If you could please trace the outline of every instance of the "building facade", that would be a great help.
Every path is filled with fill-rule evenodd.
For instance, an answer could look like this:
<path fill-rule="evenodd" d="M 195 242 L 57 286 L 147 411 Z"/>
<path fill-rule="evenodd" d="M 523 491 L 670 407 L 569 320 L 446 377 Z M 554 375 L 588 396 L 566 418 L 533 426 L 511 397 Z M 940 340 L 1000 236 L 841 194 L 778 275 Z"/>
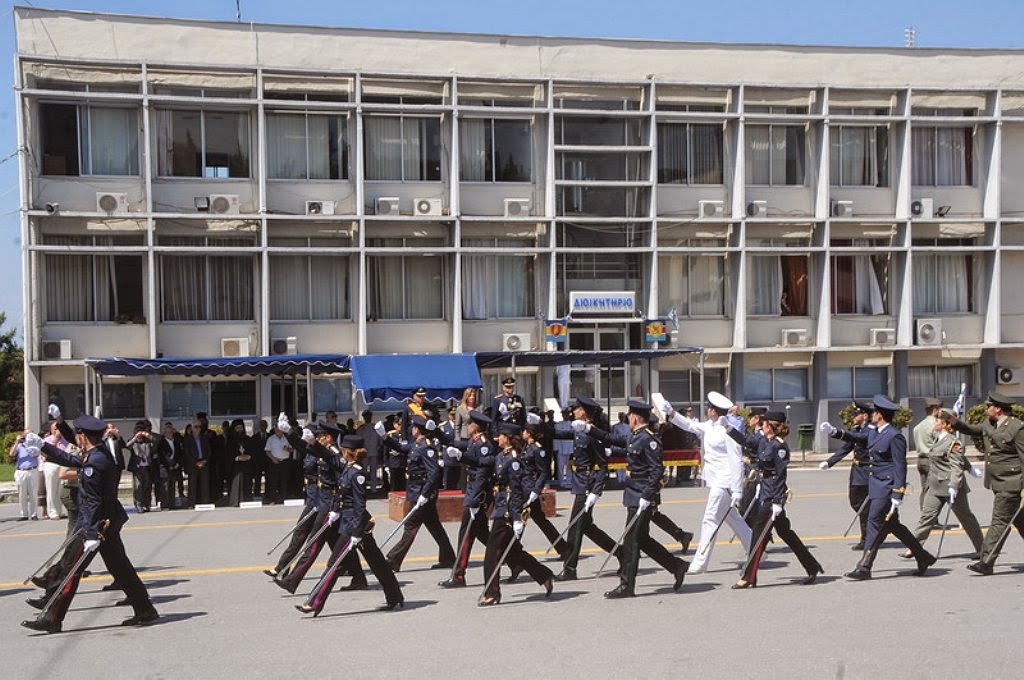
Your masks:
<path fill-rule="evenodd" d="M 956 397 L 963 383 L 974 398 L 996 384 L 1017 395 L 1024 359 L 1024 297 L 1012 293 L 1024 280 L 1024 51 L 901 49 L 736 45 L 360 30 L 192 21 L 18 8 L 15 12 L 28 419 L 36 422 L 55 396 L 71 411 L 84 402 L 83 359 L 96 356 L 189 357 L 296 352 L 405 353 L 545 349 L 544 319 L 566 319 L 571 349 L 645 349 L 644 318 L 678 318 L 668 343 L 704 347 L 705 385 L 748 403 L 787 405 L 795 422 L 830 418 L 852 398 L 887 392 L 916 407 L 925 396 Z M 145 378 L 104 381 L 105 418 L 178 419 L 206 409 L 213 419 L 257 416 L 285 408 L 352 411 L 351 387 L 345 375 L 299 383 L 268 378 L 205 380 Z M 675 401 L 700 400 L 696 360 L 684 355 L 645 366 L 572 367 L 572 387 L 618 403 L 656 388 Z M 557 378 L 547 370 L 520 374 L 520 391 L 532 402 L 555 393 Z M 626 301 L 607 313 L 573 306 L 576 299 Z M 487 374 L 484 388 L 493 393 L 499 376 Z"/>

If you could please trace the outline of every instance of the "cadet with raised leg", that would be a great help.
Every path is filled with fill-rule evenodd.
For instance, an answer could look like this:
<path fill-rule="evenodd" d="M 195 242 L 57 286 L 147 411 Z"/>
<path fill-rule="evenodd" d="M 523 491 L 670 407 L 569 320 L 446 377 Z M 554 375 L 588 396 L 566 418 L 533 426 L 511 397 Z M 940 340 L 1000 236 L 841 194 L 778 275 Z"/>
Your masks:
<path fill-rule="evenodd" d="M 868 512 L 868 470 L 869 460 L 865 441 L 853 438 L 843 442 L 842 446 L 818 466 L 822 470 L 828 470 L 848 455 L 853 453 L 849 478 L 848 497 L 851 509 L 856 513 L 860 528 L 860 539 L 851 549 L 862 551 L 865 546 Z M 865 434 L 870 427 L 870 420 L 873 407 L 869 402 L 853 402 L 852 424 L 851 433 Z"/>

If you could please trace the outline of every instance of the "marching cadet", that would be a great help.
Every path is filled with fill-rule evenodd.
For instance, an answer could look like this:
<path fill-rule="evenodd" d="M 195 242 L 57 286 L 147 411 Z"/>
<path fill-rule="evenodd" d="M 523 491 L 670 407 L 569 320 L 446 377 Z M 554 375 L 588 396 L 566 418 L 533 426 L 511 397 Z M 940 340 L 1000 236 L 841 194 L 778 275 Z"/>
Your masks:
<path fill-rule="evenodd" d="M 491 431 L 491 436 L 496 437 L 498 424 L 502 422 L 511 422 L 523 427 L 526 423 L 526 408 L 525 403 L 521 396 L 515 393 L 516 379 L 507 376 L 502 382 L 502 392 L 492 398 L 490 414 L 493 421 Z"/>
<path fill-rule="evenodd" d="M 983 541 L 983 534 L 978 521 L 971 509 L 968 500 L 969 488 L 964 475 L 965 470 L 972 470 L 966 458 L 964 446 L 954 433 L 957 417 L 953 410 L 942 408 L 935 415 L 934 429 L 937 436 L 929 451 L 921 453 L 928 458 L 928 473 L 926 486 L 922 489 L 924 498 L 919 524 L 914 533 L 918 540 L 924 544 L 938 519 L 943 506 L 948 502 L 970 540 L 979 560 Z M 900 556 L 907 558 L 913 556 L 909 551 Z"/>
<path fill-rule="evenodd" d="M 404 599 L 399 584 L 373 537 L 374 522 L 366 507 L 367 476 L 362 464 L 367 454 L 362 436 L 348 434 L 341 439 L 341 453 L 346 464 L 338 476 L 340 520 L 327 570 L 311 594 L 307 602 L 296 606 L 299 611 L 319 616 L 335 584 L 339 571 L 334 566 L 340 558 L 343 564 L 351 558 L 358 562 L 354 556 L 357 548 L 364 556 L 371 570 L 384 590 L 386 601 L 378 610 L 388 611 L 403 607 Z"/>
<path fill-rule="evenodd" d="M 494 468 L 497 447 L 487 436 L 492 420 L 478 411 L 471 411 L 468 429 L 470 440 L 453 440 L 447 450 L 448 458 L 460 461 L 467 477 L 464 495 L 464 506 L 458 536 L 460 537 L 455 567 L 448 579 L 441 581 L 438 585 L 445 588 L 465 587 L 465 574 L 474 540 L 478 540 L 486 547 L 488 540 L 487 511 L 493 499 L 492 494 Z"/>
<path fill-rule="evenodd" d="M 522 548 L 520 541 L 530 513 L 525 504 L 524 484 L 525 468 L 519 456 L 521 427 L 511 421 L 498 424 L 497 444 L 500 451 L 495 461 L 495 480 L 494 503 L 491 513 L 492 523 L 485 553 L 484 568 L 485 591 L 478 602 L 478 606 L 491 606 L 500 603 L 501 598 L 500 583 L 495 572 L 501 567 L 500 560 L 507 550 L 506 562 L 514 571 L 525 570 L 545 589 L 545 595 L 549 597 L 553 589 L 553 572 Z M 512 540 L 516 543 L 510 547 Z"/>
<path fill-rule="evenodd" d="M 864 553 L 854 570 L 844 575 L 853 580 L 866 580 L 871 578 L 871 570 L 878 550 L 888 534 L 892 533 L 909 548 L 917 562 L 916 576 L 922 576 L 937 559 L 923 548 L 910 530 L 899 521 L 899 508 L 902 504 L 907 484 L 907 442 L 901 432 L 890 424 L 899 406 L 884 395 L 877 395 L 873 398 L 874 408 L 873 420 L 875 427 L 864 432 L 841 431 L 827 422 L 821 424 L 820 429 L 841 440 L 859 442 L 867 446 L 869 463 L 868 480 L 868 519 Z"/>
<path fill-rule="evenodd" d="M 560 533 L 545 515 L 540 498 L 549 477 L 550 464 L 548 452 L 541 446 L 537 438 L 542 427 L 539 416 L 531 413 L 526 415 L 529 422 L 523 432 L 523 446 L 522 461 L 525 471 L 523 478 L 524 492 L 527 496 L 526 505 L 530 512 L 530 517 L 549 542 L 553 542 L 553 547 L 560 559 L 564 560 L 568 549 L 566 542 L 560 538 Z"/>
<path fill-rule="evenodd" d="M 633 597 L 641 549 L 674 576 L 673 590 L 680 591 L 690 563 L 672 555 L 659 543 L 650 537 L 649 530 L 652 513 L 660 501 L 660 489 L 664 472 L 662 444 L 649 427 L 651 408 L 647 403 L 630 399 L 627 403 L 630 434 L 626 436 L 608 433 L 592 426 L 587 431 L 600 441 L 618 448 L 627 459 L 627 475 L 622 503 L 627 509 L 626 528 L 620 552 L 620 584 L 614 589 L 605 593 L 604 597 L 610 599 Z"/>
<path fill-rule="evenodd" d="M 400 439 L 394 434 L 387 434 L 382 423 L 378 422 L 374 427 L 381 436 L 383 445 L 391 450 L 400 452 L 406 456 L 407 478 L 406 499 L 414 504 L 411 512 L 407 515 L 401 537 L 387 555 L 387 560 L 393 571 L 397 573 L 421 526 L 425 525 L 438 545 L 439 551 L 438 561 L 431 569 L 448 569 L 454 565 L 456 558 L 448 536 L 440 522 L 436 506 L 437 492 L 440 486 L 441 472 L 436 448 L 432 440 L 427 438 L 436 428 L 435 423 L 415 414 L 411 419 L 411 440 Z"/>
<path fill-rule="evenodd" d="M 759 441 L 757 456 L 753 463 L 760 479 L 758 496 L 753 502 L 757 504 L 753 521 L 753 530 L 756 540 L 752 545 L 745 569 L 739 581 L 733 585 L 733 589 L 756 587 L 758 567 L 770 534 L 773 529 L 796 555 L 808 576 L 801 582 L 807 586 L 815 582 L 818 574 L 824 573 L 822 566 L 812 555 L 792 528 L 784 509 L 787 493 L 787 468 L 789 461 L 789 450 L 784 438 L 789 432 L 785 412 L 769 411 L 763 415 L 761 426 L 763 436 Z"/>
<path fill-rule="evenodd" d="M 556 580 L 563 581 L 577 580 L 577 566 L 584 535 L 607 552 L 615 550 L 615 541 L 593 523 L 593 508 L 603 491 L 608 473 L 608 466 L 604 446 L 594 437 L 586 432 L 601 410 L 600 404 L 589 397 L 579 394 L 573 407 L 574 421 L 555 423 L 553 438 L 558 439 L 573 439 L 571 487 L 574 498 L 569 521 L 575 521 L 567 538 L 568 547 L 562 572 L 556 576 Z"/>
<path fill-rule="evenodd" d="M 973 437 L 979 437 L 984 441 L 985 465 L 984 485 L 994 493 L 992 516 L 982 547 L 980 559 L 968 565 L 968 569 L 982 575 L 992 575 L 993 566 L 1013 525 L 1024 538 L 1024 515 L 1021 511 L 1021 497 L 1024 484 L 1024 423 L 1012 414 L 1013 401 L 998 391 L 991 390 L 986 401 L 986 420 L 979 426 L 973 426 L 959 420 L 956 429 Z"/>
<path fill-rule="evenodd" d="M 128 518 L 117 496 L 120 471 L 113 456 L 102 441 L 105 424 L 94 416 L 82 415 L 74 421 L 76 444 L 83 453 L 81 458 L 69 455 L 32 433 L 26 434 L 26 445 L 39 448 L 45 459 L 63 466 L 80 469 L 78 536 L 68 544 L 65 554 L 69 568 L 65 571 L 63 583 L 54 586 L 46 592 L 53 600 L 36 619 L 24 620 L 21 625 L 32 630 L 50 633 L 60 632 L 65 615 L 77 590 L 82 573 L 99 551 L 110 573 L 127 595 L 127 603 L 133 607 L 134 615 L 121 623 L 126 626 L 148 625 L 159 618 L 146 590 L 127 555 L 119 531 Z"/>
<path fill-rule="evenodd" d="M 852 438 L 843 442 L 842 446 L 826 460 L 819 465 L 819 469 L 827 471 L 852 452 L 853 456 L 851 463 L 848 491 L 848 500 L 853 511 L 858 514 L 860 526 L 860 539 L 851 550 L 864 550 L 868 513 L 868 505 L 864 502 L 868 497 L 868 470 L 869 460 L 866 443 L 858 438 Z M 869 428 L 874 428 L 869 422 L 873 408 L 870 403 L 854 402 L 852 418 L 854 424 L 850 431 L 859 434 L 866 434 Z"/>
<path fill-rule="evenodd" d="M 317 509 L 320 502 L 319 488 L 317 484 L 319 459 L 309 451 L 309 447 L 305 447 L 302 462 L 304 481 L 305 502 L 296 526 L 292 531 L 290 541 L 275 567 L 262 570 L 265 574 L 276 580 L 278 575 L 295 557 L 305 544 L 312 531 L 317 518 Z"/>
<path fill-rule="evenodd" d="M 919 497 L 920 508 L 923 511 L 926 494 L 924 492 L 928 487 L 929 461 L 928 453 L 937 439 L 937 431 L 935 425 L 938 412 L 943 406 L 943 400 L 936 398 L 927 398 L 925 402 L 925 418 L 916 425 L 911 432 L 917 454 L 916 466 L 920 476 L 922 492 Z"/>
<path fill-rule="evenodd" d="M 746 440 L 743 444 L 744 448 L 742 456 L 744 467 L 744 477 L 741 502 L 737 510 L 743 518 L 748 519 L 748 525 L 753 525 L 748 516 L 752 511 L 751 506 L 756 499 L 757 485 L 756 481 L 757 471 L 755 462 L 763 435 L 761 425 L 763 417 L 767 411 L 767 407 L 750 407 L 747 423 L 747 430 L 754 436 L 756 443 L 748 449 Z M 738 411 L 737 407 L 734 407 L 731 412 Z"/>

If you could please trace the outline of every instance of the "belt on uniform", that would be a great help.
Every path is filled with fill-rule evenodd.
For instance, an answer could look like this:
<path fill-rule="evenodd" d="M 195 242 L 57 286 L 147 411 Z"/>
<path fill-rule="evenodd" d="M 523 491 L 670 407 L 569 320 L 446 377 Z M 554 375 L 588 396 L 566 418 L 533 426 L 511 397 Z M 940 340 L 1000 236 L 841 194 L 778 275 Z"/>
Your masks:
<path fill-rule="evenodd" d="M 409 481 L 418 482 L 422 482 L 427 480 L 426 475 L 410 475 L 408 478 Z"/>

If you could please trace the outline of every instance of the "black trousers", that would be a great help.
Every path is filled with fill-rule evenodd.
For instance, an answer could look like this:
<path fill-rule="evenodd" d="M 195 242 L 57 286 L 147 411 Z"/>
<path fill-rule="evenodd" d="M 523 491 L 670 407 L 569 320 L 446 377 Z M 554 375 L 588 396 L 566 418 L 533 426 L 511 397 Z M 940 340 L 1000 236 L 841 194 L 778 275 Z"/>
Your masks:
<path fill-rule="evenodd" d="M 867 525 L 869 513 L 869 505 L 864 505 L 863 510 L 861 507 L 868 495 L 868 487 L 865 485 L 854 485 L 850 484 L 848 492 L 848 497 L 851 508 L 855 513 L 859 511 L 860 537 L 861 542 L 865 541 L 867 532 Z"/>
<path fill-rule="evenodd" d="M 312 535 L 320 534 L 306 549 L 299 557 L 291 570 L 278 576 L 278 580 L 282 583 L 289 592 L 294 593 L 322 550 L 325 544 L 329 546 L 331 554 L 335 552 L 339 539 L 337 524 L 323 529 L 328 519 L 328 511 L 320 511 L 314 520 Z M 365 576 L 358 558 L 356 552 L 349 552 L 340 568 L 339 573 L 347 572 L 351 574 L 355 582 L 365 582 Z"/>
<path fill-rule="evenodd" d="M 252 484 L 252 467 L 251 463 L 238 463 L 235 467 L 229 487 L 229 505 L 234 506 L 238 506 L 240 502 L 252 500 L 251 490 Z"/>
<path fill-rule="evenodd" d="M 499 560 L 514 537 L 512 522 L 507 518 L 495 518 L 492 523 L 485 553 L 484 566 L 484 583 L 490 582 L 483 596 L 501 600 L 500 577 L 491 578 L 499 567 Z M 516 541 L 509 551 L 505 563 L 515 570 L 525 570 L 541 586 L 554 575 L 549 568 L 542 564 L 533 556 L 523 550 L 520 542 Z"/>
<path fill-rule="evenodd" d="M 145 511 L 150 510 L 153 493 L 153 477 L 150 466 L 137 467 L 133 472 L 134 482 L 134 503 L 136 510 Z"/>
<path fill-rule="evenodd" d="M 570 531 L 568 539 L 568 547 L 564 563 L 564 568 L 566 572 L 572 573 L 576 572 L 579 557 L 584 535 L 607 552 L 613 551 L 616 541 L 593 523 L 593 509 L 583 514 Z M 575 495 L 569 521 L 578 515 L 584 507 L 587 494 Z"/>
<path fill-rule="evenodd" d="M 656 506 L 650 517 L 650 523 L 658 527 L 668 534 L 674 539 L 683 542 L 686 532 L 680 527 L 669 517 L 663 513 Z M 692 539 L 692 533 L 690 538 Z"/>
<path fill-rule="evenodd" d="M 540 497 L 527 507 L 530 509 L 530 519 L 542 532 L 549 543 L 554 542 L 554 547 L 560 558 L 564 559 L 569 547 L 565 540 L 559 538 L 560 532 L 551 522 L 544 513 Z"/>
<path fill-rule="evenodd" d="M 778 535 L 795 554 L 808 575 L 818 573 L 821 569 L 821 565 L 812 555 L 792 528 L 785 511 L 778 515 L 772 524 L 772 504 L 768 501 L 760 501 L 760 507 L 755 508 L 753 531 L 754 541 L 751 546 L 747 567 L 742 576 L 743 580 L 750 583 L 756 583 L 759 564 L 772 529 Z M 770 522 L 771 528 L 765 531 Z"/>
<path fill-rule="evenodd" d="M 98 550 L 110 573 L 125 593 L 136 615 L 148 614 L 154 611 L 150 598 L 135 569 L 125 552 L 119 531 L 107 531 Z M 53 605 L 44 617 L 52 625 L 62 622 L 77 590 L 83 572 L 95 557 L 95 552 L 86 556 L 74 571 L 71 577 L 57 595 Z M 67 567 L 61 572 L 60 581 L 67 575 L 84 553 L 84 539 L 78 538 L 69 544 L 61 561 Z M 59 581 L 46 591 L 48 597 L 53 596 L 59 585 Z"/>
<path fill-rule="evenodd" d="M 312 530 L 317 518 L 317 513 L 308 502 L 303 508 L 302 513 L 292 534 L 290 541 L 275 567 L 275 572 L 280 573 L 285 567 L 296 555 L 301 549 Z"/>
<path fill-rule="evenodd" d="M 208 464 L 206 467 L 200 468 L 194 465 L 189 472 L 189 483 L 188 496 L 190 505 L 210 503 L 210 483 L 211 477 Z"/>
<path fill-rule="evenodd" d="M 404 601 L 397 578 L 376 543 L 371 531 L 367 530 L 357 548 L 366 560 L 367 564 L 384 591 L 387 603 L 392 604 Z M 322 610 L 340 573 L 344 568 L 344 564 L 330 576 L 322 580 L 311 594 L 308 603 L 318 612 Z M 340 555 L 347 547 L 350 537 L 344 534 L 340 534 L 328 563 L 328 569 L 335 563 Z M 358 563 L 355 550 L 351 550 L 344 560 L 354 559 Z"/>
<path fill-rule="evenodd" d="M 405 468 L 400 466 L 388 466 L 388 478 L 389 490 L 395 492 L 405 491 L 406 487 L 406 479 Z"/>
<path fill-rule="evenodd" d="M 898 511 L 893 511 L 892 515 L 887 518 L 891 505 L 890 498 L 886 496 L 877 498 L 870 498 L 868 505 L 869 515 L 866 536 L 864 553 L 858 564 L 859 568 L 870 571 L 879 549 L 887 536 L 891 533 L 905 545 L 919 561 L 928 554 L 914 535 L 912 531 L 900 522 Z"/>
<path fill-rule="evenodd" d="M 387 553 L 387 560 L 393 571 L 398 572 L 421 526 L 425 526 L 438 545 L 439 551 L 438 561 L 442 564 L 449 565 L 454 564 L 456 557 L 450 541 L 438 517 L 436 505 L 436 499 L 430 499 L 427 503 L 414 512 L 405 523 L 402 534 L 395 546 Z"/>
<path fill-rule="evenodd" d="M 455 490 L 459 488 L 459 484 L 461 473 L 462 465 L 458 463 L 452 463 L 450 462 L 445 464 L 443 471 L 443 488 L 446 490 Z"/>
<path fill-rule="evenodd" d="M 635 588 L 635 581 L 638 570 L 640 553 L 645 553 L 669 573 L 675 575 L 678 570 L 688 565 L 685 561 L 673 555 L 660 543 L 651 537 L 649 531 L 652 520 L 657 511 L 648 508 L 624 536 L 619 554 L 620 574 L 620 583 L 632 593 Z M 627 507 L 626 526 L 638 512 L 637 507 Z"/>
<path fill-rule="evenodd" d="M 486 547 L 489 537 L 489 533 L 487 521 L 487 504 L 476 509 L 475 517 L 471 517 L 471 508 L 464 508 L 458 536 L 460 537 L 457 555 L 457 562 L 453 576 L 457 579 L 464 579 L 474 540 L 478 540 Z"/>
<path fill-rule="evenodd" d="M 164 510 L 170 510 L 175 509 L 176 505 L 175 490 L 182 485 L 181 472 L 180 468 L 176 469 L 161 468 L 161 475 L 162 487 L 159 494 L 161 505 Z"/>
<path fill-rule="evenodd" d="M 269 502 L 282 503 L 287 492 L 290 478 L 290 460 L 288 459 L 279 462 L 269 461 L 267 469 L 267 490 L 265 495 Z"/>

